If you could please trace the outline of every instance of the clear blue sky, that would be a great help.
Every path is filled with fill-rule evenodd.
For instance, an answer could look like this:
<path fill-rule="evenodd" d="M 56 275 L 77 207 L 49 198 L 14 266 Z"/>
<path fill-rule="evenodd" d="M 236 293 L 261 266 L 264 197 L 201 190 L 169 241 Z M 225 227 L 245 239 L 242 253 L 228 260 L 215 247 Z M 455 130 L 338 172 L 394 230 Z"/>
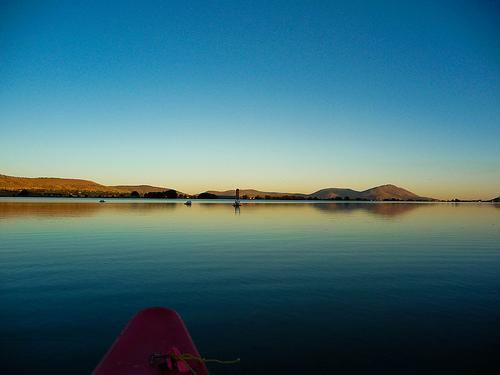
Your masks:
<path fill-rule="evenodd" d="M 500 7 L 496 1 L 341 2 L 161 1 L 80 1 L 1 1 L 0 12 L 0 173 L 21 176 L 82 177 L 106 184 L 155 184 L 193 193 L 208 189 L 247 188 L 308 192 L 327 187 L 350 187 L 360 189 L 391 182 L 421 194 L 445 198 L 491 198 L 500 194 Z"/>

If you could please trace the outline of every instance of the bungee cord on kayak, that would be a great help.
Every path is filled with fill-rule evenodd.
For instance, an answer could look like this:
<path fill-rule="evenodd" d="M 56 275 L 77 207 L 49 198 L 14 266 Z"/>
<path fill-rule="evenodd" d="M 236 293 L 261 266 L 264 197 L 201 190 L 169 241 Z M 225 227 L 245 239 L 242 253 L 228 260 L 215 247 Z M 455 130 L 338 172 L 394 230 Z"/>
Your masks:
<path fill-rule="evenodd" d="M 239 361 L 223 361 L 202 357 L 193 342 L 187 329 L 178 313 L 171 309 L 160 307 L 149 307 L 138 312 L 129 322 L 117 338 L 91 375 L 120 375 L 124 374 L 145 375 L 153 375 L 161 373 L 176 375 L 209 375 L 206 362 L 221 363 L 235 363 Z"/>
<path fill-rule="evenodd" d="M 187 361 L 195 361 L 205 363 L 215 363 L 227 365 L 236 364 L 240 362 L 239 358 L 232 360 L 222 360 L 202 357 L 187 353 L 181 353 L 177 348 L 173 348 L 165 354 L 159 354 L 155 353 L 150 356 L 150 365 L 157 365 L 160 369 L 177 370 L 180 372 L 190 372 L 194 375 L 198 373 L 191 367 Z"/>

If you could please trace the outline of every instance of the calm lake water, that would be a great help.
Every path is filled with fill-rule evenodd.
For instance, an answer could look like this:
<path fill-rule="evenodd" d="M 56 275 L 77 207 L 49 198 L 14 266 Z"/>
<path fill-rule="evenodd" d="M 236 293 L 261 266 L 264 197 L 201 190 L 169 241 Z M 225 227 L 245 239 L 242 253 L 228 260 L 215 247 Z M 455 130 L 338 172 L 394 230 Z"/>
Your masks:
<path fill-rule="evenodd" d="M 176 309 L 182 316 L 203 356 L 225 359 L 242 358 L 240 366 L 210 366 L 213 374 L 295 373 L 300 374 L 422 373 L 479 374 L 500 372 L 500 205 L 486 204 L 352 203 L 245 203 L 238 212 L 229 203 L 194 201 L 192 208 L 175 201 L 109 200 L 104 205 L 89 199 L 4 199 L 0 199 L 0 363 L 1 373 L 40 374 L 87 374 L 94 368 L 129 319 L 141 308 L 158 305 Z"/>

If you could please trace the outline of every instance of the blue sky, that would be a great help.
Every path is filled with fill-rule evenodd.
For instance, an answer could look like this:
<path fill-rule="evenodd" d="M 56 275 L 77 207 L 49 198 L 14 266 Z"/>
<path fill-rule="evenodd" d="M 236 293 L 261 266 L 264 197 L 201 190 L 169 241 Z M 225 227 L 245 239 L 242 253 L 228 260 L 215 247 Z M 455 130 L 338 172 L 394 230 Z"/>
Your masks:
<path fill-rule="evenodd" d="M 21 176 L 48 176 L 86 178 L 105 184 L 150 184 L 170 187 L 192 193 L 207 189 L 248 188 L 309 192 L 326 187 L 348 187 L 363 189 L 390 182 L 424 195 L 442 198 L 490 198 L 500 194 L 500 7 L 493 1 L 363 2 L 246 2 L 202 2 L 2 1 L 0 5 L 0 173 Z"/>

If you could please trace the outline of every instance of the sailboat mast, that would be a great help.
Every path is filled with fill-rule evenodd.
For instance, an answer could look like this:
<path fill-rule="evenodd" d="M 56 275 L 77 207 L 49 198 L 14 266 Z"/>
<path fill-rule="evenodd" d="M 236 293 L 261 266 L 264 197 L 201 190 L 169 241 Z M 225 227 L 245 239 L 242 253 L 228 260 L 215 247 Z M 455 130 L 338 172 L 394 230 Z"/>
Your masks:
<path fill-rule="evenodd" d="M 236 201 L 239 201 L 240 199 L 240 193 L 238 187 L 236 190 Z"/>

